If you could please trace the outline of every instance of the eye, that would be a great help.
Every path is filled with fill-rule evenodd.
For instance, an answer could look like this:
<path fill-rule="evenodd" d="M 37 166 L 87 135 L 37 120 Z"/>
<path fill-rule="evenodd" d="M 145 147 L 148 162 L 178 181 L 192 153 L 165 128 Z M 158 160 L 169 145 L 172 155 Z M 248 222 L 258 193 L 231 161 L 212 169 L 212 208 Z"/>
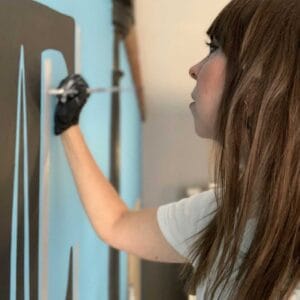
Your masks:
<path fill-rule="evenodd" d="M 206 45 L 209 46 L 210 50 L 210 54 L 211 54 L 216 51 L 219 47 L 218 45 L 213 42 L 206 42 Z"/>

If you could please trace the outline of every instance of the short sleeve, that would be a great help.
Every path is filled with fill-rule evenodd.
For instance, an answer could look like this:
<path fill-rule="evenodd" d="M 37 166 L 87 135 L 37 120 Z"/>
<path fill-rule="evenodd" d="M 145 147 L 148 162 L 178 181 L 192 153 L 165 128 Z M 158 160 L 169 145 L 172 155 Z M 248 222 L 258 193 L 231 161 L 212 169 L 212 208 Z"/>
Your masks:
<path fill-rule="evenodd" d="M 292 296 L 288 299 L 291 300 L 300 300 L 300 281 L 296 288 L 293 292 Z"/>
<path fill-rule="evenodd" d="M 206 227 L 212 218 L 217 207 L 215 196 L 213 190 L 209 190 L 178 201 L 159 206 L 157 212 L 157 219 L 160 229 L 168 243 L 180 254 L 184 257 L 188 259 L 188 253 L 195 239 L 190 237 L 199 232 Z"/>

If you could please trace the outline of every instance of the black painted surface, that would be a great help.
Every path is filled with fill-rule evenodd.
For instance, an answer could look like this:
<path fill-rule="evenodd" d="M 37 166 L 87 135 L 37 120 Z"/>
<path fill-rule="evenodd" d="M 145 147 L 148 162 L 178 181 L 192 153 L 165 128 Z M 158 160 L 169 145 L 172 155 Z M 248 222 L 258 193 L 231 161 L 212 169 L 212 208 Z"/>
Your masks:
<path fill-rule="evenodd" d="M 111 98 L 112 98 L 111 121 L 111 143 L 110 150 L 111 148 L 110 159 L 110 180 L 117 192 L 119 192 L 120 159 L 119 153 L 120 139 L 120 93 L 112 93 Z M 120 298 L 119 288 L 120 276 L 120 267 L 119 250 L 109 246 L 109 300 L 119 300 Z M 120 60 L 119 62 L 120 55 L 119 46 L 120 48 L 121 36 L 115 29 L 114 33 L 113 50 L 113 63 L 112 82 L 112 86 L 120 86 L 120 80 L 122 76 L 121 70 L 119 69 L 120 65 Z"/>
<path fill-rule="evenodd" d="M 68 275 L 68 282 L 67 289 L 66 300 L 72 300 L 73 298 L 73 248 L 71 248 L 70 251 L 69 261 L 68 266 L 69 264 Z"/>
<path fill-rule="evenodd" d="M 9 299 L 10 277 L 11 227 L 12 217 L 13 177 L 14 165 L 17 99 L 20 49 L 23 43 L 25 51 L 25 67 L 27 106 L 28 143 L 29 147 L 28 158 L 29 197 L 30 247 L 30 300 L 37 299 L 38 253 L 38 200 L 39 190 L 40 108 L 40 84 L 41 54 L 43 50 L 52 48 L 60 51 L 64 55 L 69 73 L 74 72 L 74 20 L 47 7 L 29 0 L 1 0 L 0 9 L 0 75 L 1 85 L 0 108 L 0 223 L 1 230 L 0 235 L 0 291 L 1 299 Z M 17 270 L 17 299 L 23 299 L 24 293 L 23 287 L 24 239 L 23 233 L 24 229 L 23 194 L 23 151 L 21 151 L 20 158 L 18 210 L 18 247 Z M 21 140 L 20 147 L 24 142 Z"/>
<path fill-rule="evenodd" d="M 144 300 L 188 300 L 188 296 L 184 293 L 184 284 L 179 278 L 180 269 L 181 265 L 179 264 L 158 263 L 145 260 L 141 261 L 142 276 L 141 285 L 141 299 Z"/>

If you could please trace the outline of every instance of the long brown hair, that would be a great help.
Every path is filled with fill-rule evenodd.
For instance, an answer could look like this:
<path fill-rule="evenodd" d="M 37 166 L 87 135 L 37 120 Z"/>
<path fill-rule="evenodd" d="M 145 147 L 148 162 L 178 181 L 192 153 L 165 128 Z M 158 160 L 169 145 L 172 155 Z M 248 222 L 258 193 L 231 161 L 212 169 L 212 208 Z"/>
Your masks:
<path fill-rule="evenodd" d="M 300 17 L 299 0 L 232 0 L 221 12 L 214 21 L 208 31 L 208 35 L 217 39 L 227 59 L 226 82 L 215 126 L 215 160 L 214 177 L 219 189 L 215 189 L 217 208 L 214 215 L 206 228 L 197 234 L 190 251 L 190 263 L 185 264 L 180 275 L 185 281 L 186 292 L 194 294 L 198 285 L 205 281 L 216 263 L 216 273 L 214 279 L 207 286 L 205 299 L 214 299 L 218 289 L 227 285 L 229 277 L 234 273 L 247 223 L 254 215 L 256 220 L 253 237 L 240 265 L 234 282 L 231 286 L 229 299 L 239 300 L 248 299 L 287 299 L 300 281 L 300 238 L 299 234 L 300 216 L 300 34 Z M 191 270 L 191 263 L 196 265 Z"/>

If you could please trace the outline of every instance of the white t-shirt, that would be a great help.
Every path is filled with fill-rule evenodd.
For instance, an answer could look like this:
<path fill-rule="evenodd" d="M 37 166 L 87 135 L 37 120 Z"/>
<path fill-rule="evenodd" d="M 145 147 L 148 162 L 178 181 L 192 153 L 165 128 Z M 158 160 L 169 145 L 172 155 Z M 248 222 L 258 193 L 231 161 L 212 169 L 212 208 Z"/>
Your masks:
<path fill-rule="evenodd" d="M 160 229 L 165 238 L 174 249 L 184 257 L 188 258 L 188 251 L 195 240 L 195 238 L 187 239 L 206 227 L 214 215 L 217 204 L 213 190 L 209 190 L 178 201 L 159 206 L 157 213 L 157 218 Z M 247 252 L 251 242 L 256 224 L 256 220 L 252 217 L 247 223 L 240 250 L 240 256 L 237 263 L 237 267 L 241 263 L 242 255 Z M 205 287 L 208 280 L 213 279 L 213 269 L 210 276 L 204 283 L 197 287 L 196 294 L 197 300 L 204 300 Z M 229 289 L 223 291 L 221 299 L 227 299 L 228 297 L 231 281 L 233 283 L 237 270 L 230 279 L 229 284 Z M 300 284 L 290 299 L 291 300 L 300 300 Z M 218 289 L 216 295 L 216 300 L 220 296 L 221 288 Z"/>

